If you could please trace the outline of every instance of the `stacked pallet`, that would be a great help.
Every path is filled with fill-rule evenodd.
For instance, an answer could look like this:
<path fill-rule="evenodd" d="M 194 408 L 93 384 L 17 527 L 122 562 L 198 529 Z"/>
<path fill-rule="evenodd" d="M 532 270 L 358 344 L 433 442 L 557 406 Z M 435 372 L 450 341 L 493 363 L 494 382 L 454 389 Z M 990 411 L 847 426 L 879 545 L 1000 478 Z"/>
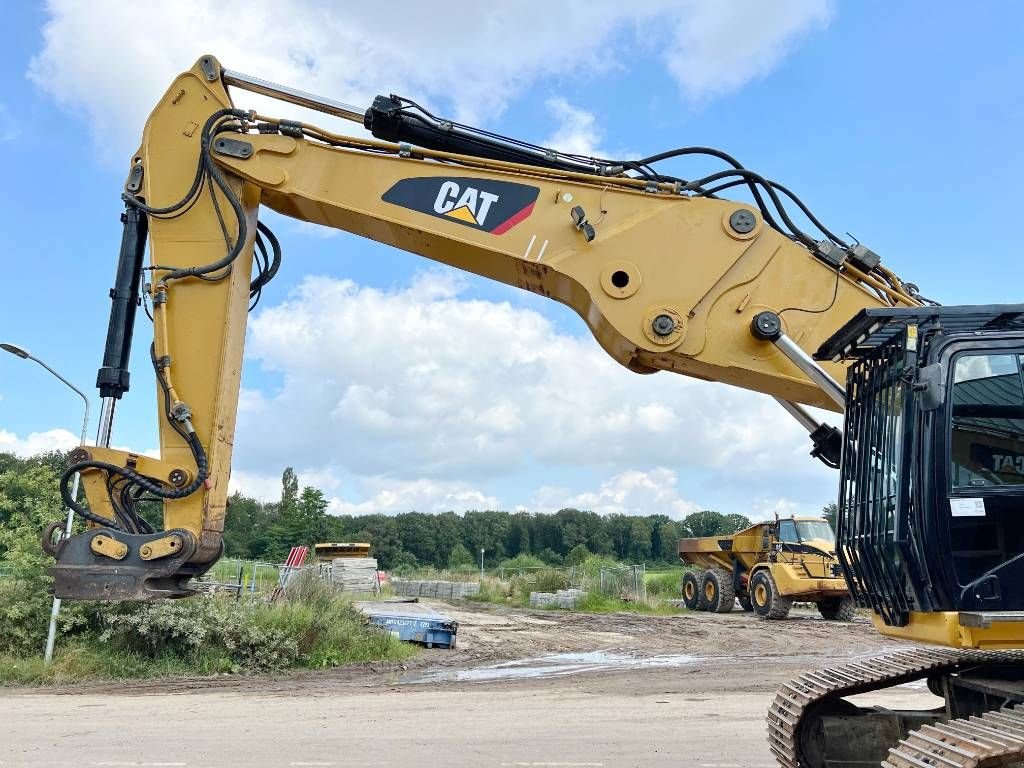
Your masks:
<path fill-rule="evenodd" d="M 537 608 L 557 608 L 567 610 L 574 610 L 579 602 L 586 596 L 587 592 L 577 589 L 569 589 L 565 590 L 559 590 L 555 593 L 535 592 L 530 592 L 530 606 Z"/>
<path fill-rule="evenodd" d="M 369 557 L 346 557 L 333 560 L 331 571 L 331 579 L 333 586 L 341 591 L 363 593 L 377 591 L 379 587 L 377 559 Z"/>
<path fill-rule="evenodd" d="M 396 595 L 442 599 L 464 599 L 469 596 L 479 593 L 480 584 L 476 582 L 463 582 L 412 580 L 393 578 L 390 583 Z"/>

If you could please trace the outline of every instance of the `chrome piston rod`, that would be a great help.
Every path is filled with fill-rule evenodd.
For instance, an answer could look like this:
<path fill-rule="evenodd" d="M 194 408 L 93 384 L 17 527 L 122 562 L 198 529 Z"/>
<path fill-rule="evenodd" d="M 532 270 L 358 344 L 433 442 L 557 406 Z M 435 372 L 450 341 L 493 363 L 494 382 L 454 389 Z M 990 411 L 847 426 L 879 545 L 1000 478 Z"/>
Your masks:
<path fill-rule="evenodd" d="M 365 110 L 345 103 L 272 82 L 236 71 L 224 69 L 221 74 L 222 81 L 227 85 L 274 98 L 300 106 L 362 124 L 364 119 Z"/>

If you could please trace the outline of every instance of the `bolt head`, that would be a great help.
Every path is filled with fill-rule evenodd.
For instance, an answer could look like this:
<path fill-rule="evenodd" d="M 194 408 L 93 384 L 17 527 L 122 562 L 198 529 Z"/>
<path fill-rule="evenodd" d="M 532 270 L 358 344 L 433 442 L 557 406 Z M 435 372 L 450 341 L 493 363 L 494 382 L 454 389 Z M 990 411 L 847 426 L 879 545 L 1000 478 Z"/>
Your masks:
<path fill-rule="evenodd" d="M 738 209 L 731 214 L 729 221 L 730 226 L 737 234 L 749 234 L 755 227 L 757 222 L 756 217 L 751 211 L 744 209 Z"/>
<path fill-rule="evenodd" d="M 675 331 L 676 325 L 675 321 L 669 314 L 659 314 L 654 319 L 652 323 L 652 329 L 655 334 L 660 337 L 666 337 L 670 335 Z"/>

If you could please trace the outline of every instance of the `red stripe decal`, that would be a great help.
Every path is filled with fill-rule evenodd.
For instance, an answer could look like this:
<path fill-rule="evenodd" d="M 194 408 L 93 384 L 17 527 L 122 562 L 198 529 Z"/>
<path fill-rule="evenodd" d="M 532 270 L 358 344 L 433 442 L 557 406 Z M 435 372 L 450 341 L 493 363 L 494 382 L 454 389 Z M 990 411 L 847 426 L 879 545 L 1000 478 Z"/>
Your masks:
<path fill-rule="evenodd" d="M 515 225 L 529 217 L 534 209 L 535 203 L 531 203 L 490 231 L 492 234 L 499 235 L 504 233 L 511 229 Z"/>

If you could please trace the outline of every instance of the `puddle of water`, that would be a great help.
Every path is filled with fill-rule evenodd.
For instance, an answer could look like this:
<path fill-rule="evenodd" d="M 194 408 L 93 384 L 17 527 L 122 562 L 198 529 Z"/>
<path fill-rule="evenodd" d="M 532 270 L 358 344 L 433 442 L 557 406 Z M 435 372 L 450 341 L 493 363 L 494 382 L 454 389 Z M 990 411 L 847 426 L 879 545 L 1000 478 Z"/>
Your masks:
<path fill-rule="evenodd" d="M 459 670 L 439 670 L 406 678 L 400 682 L 407 683 L 460 682 L 482 682 L 513 679 L 526 679 L 569 675 L 578 673 L 616 669 L 665 668 L 688 666 L 699 661 L 701 657 L 684 655 L 634 656 L 603 651 L 557 654 L 500 663 L 476 668 Z"/>

